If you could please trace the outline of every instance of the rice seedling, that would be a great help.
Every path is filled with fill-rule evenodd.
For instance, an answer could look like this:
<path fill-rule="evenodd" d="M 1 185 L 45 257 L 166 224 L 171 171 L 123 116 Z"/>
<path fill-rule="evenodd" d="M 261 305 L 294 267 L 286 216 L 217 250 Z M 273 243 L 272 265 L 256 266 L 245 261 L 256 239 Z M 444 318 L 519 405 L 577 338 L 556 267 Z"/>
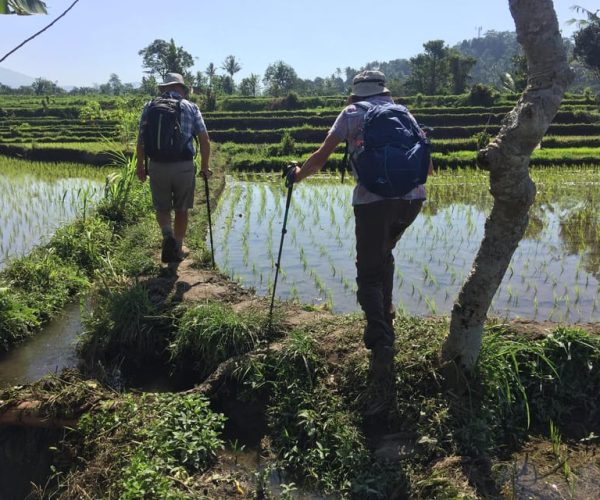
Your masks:
<path fill-rule="evenodd" d="M 522 241 L 515 254 L 495 300 L 495 310 L 508 317 L 565 318 L 598 318 L 598 277 L 597 269 L 599 241 L 597 216 L 591 208 L 598 202 L 598 185 L 594 168 L 545 167 L 531 172 L 540 186 L 539 197 L 531 211 L 535 226 Z M 442 172 L 428 180 L 428 199 L 422 213 L 404 235 L 395 249 L 396 271 L 394 295 L 409 312 L 431 315 L 433 303 L 437 312 L 449 311 L 461 285 L 469 271 L 483 235 L 484 222 L 492 204 L 485 173 L 475 170 L 459 170 L 452 172 Z M 332 297 L 335 311 L 348 312 L 358 309 L 354 295 L 355 259 L 353 213 L 350 202 L 352 186 L 340 184 L 338 179 L 324 175 L 313 178 L 296 186 L 291 206 L 289 230 L 293 236 L 286 243 L 282 265 L 290 278 L 281 291 L 281 298 L 289 297 L 291 286 L 301 302 L 312 302 L 315 297 Z M 238 191 L 239 203 L 249 215 L 249 229 L 232 226 L 230 232 L 222 232 L 224 248 L 236 246 L 248 254 L 247 265 L 241 255 L 237 264 L 232 260 L 230 266 L 260 293 L 265 293 L 266 273 L 272 265 L 272 243 L 279 235 L 279 224 L 283 192 L 280 185 L 258 177 L 265 184 L 246 182 L 233 178 L 227 192 Z M 218 216 L 226 226 L 232 202 L 228 194 L 222 201 Z M 236 231 L 248 234 L 246 244 L 232 236 Z M 262 283 L 253 283 L 259 271 L 263 273 Z M 251 193 L 252 203 L 245 195 Z M 557 289 L 567 285 L 567 291 Z"/>
<path fill-rule="evenodd" d="M 108 171 L 99 172 L 88 167 L 74 165 L 54 166 L 54 169 L 45 164 L 36 163 L 0 157 L 0 226 L 2 230 L 0 241 L 0 269 L 5 266 L 7 260 L 20 257 L 30 252 L 34 247 L 48 242 L 57 228 L 79 216 L 85 217 L 89 210 L 102 196 L 102 180 Z"/>

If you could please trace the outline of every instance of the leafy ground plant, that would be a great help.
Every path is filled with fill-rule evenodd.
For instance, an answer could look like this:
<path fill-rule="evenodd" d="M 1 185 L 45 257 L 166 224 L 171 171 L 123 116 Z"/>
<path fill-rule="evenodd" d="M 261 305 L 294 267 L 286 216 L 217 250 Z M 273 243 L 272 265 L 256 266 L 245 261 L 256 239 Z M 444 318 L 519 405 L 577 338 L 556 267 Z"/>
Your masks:
<path fill-rule="evenodd" d="M 82 492 L 91 497 L 132 499 L 137 498 L 188 498 L 193 475 L 205 470 L 214 463 L 217 453 L 224 445 L 220 436 L 225 420 L 223 416 L 211 411 L 207 399 L 201 395 L 146 394 L 141 396 L 127 395 L 120 399 L 116 406 L 107 405 L 105 410 L 83 417 L 74 433 L 78 438 L 79 451 L 89 464 L 87 468 L 61 471 L 56 477 L 61 498 L 81 498 Z"/>

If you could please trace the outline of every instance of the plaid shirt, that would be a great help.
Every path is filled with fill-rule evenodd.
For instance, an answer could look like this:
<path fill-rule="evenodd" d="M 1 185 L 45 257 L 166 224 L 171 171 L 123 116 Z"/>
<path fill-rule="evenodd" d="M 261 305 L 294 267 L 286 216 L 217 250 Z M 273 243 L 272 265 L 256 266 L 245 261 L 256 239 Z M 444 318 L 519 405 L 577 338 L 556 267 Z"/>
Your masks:
<path fill-rule="evenodd" d="M 181 117 L 180 119 L 181 131 L 187 142 L 188 148 L 192 154 L 195 154 L 194 142 L 191 136 L 196 136 L 203 132 L 207 131 L 206 127 L 199 109 L 197 105 L 183 98 L 179 93 L 173 91 L 169 91 L 162 94 L 162 96 L 178 99 L 181 99 Z M 148 108 L 151 101 L 148 101 L 144 107 L 141 115 L 139 127 L 138 143 L 141 143 L 143 138 L 143 127 L 145 126 L 147 119 Z"/>

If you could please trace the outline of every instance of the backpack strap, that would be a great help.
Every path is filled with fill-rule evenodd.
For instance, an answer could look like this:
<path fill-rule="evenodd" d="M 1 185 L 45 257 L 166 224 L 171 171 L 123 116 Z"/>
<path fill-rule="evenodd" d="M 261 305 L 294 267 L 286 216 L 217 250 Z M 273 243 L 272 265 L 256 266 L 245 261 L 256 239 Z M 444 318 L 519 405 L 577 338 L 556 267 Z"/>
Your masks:
<path fill-rule="evenodd" d="M 366 111 L 367 111 L 374 107 L 375 105 L 367 101 L 360 101 L 353 104 L 356 106 Z"/>

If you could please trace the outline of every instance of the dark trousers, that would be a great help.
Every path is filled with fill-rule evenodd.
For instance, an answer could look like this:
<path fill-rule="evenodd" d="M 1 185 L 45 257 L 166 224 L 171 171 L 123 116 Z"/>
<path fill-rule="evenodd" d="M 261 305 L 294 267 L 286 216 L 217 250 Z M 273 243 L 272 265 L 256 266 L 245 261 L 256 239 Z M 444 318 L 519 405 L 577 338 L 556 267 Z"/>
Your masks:
<path fill-rule="evenodd" d="M 392 304 L 392 299 L 394 268 L 394 259 L 392 251 L 404 232 L 413 222 L 422 208 L 423 200 L 386 199 L 382 201 L 354 206 L 356 243 L 357 293 L 358 301 L 366 316 L 367 324 L 364 336 L 365 346 L 370 350 L 378 343 L 391 346 L 395 340 L 392 322 L 394 311 Z"/>

